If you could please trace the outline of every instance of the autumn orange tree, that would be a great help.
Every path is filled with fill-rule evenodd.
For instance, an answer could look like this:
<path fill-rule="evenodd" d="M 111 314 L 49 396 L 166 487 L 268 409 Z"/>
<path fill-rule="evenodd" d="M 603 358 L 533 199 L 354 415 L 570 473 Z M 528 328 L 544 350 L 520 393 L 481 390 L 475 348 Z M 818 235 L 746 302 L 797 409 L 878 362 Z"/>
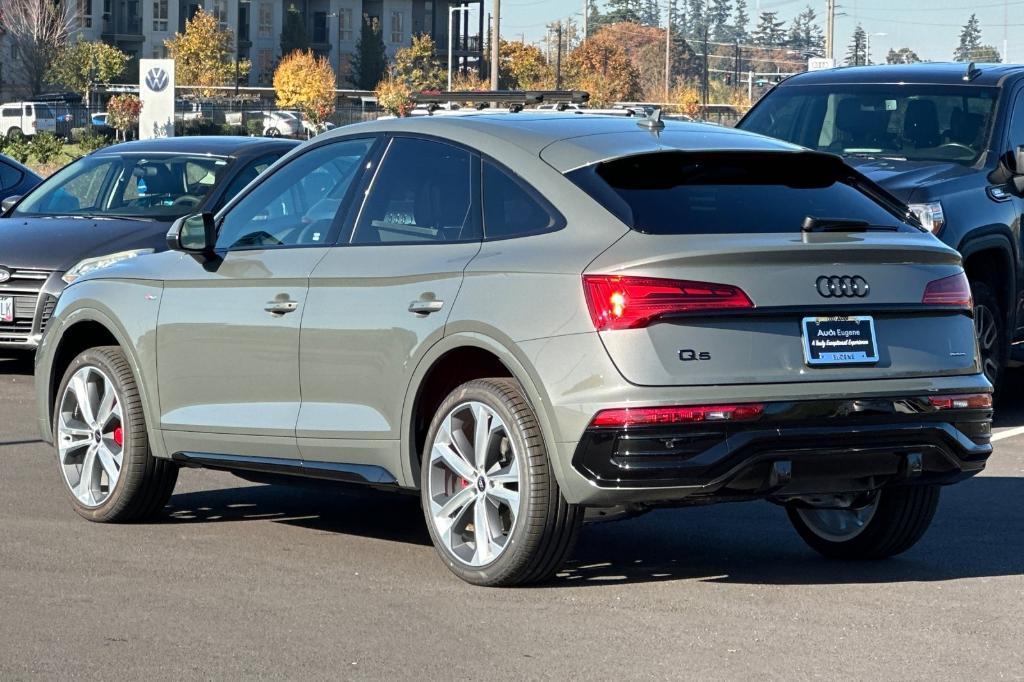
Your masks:
<path fill-rule="evenodd" d="M 283 58 L 274 73 L 273 84 L 276 91 L 278 107 L 299 109 L 315 126 L 319 127 L 334 113 L 336 102 L 335 91 L 336 75 L 327 58 L 315 56 L 311 51 L 295 51 Z"/>
<path fill-rule="evenodd" d="M 235 38 L 232 30 L 221 28 L 217 20 L 212 14 L 200 9 L 193 18 L 186 21 L 185 33 L 176 33 L 174 38 L 164 41 L 170 57 L 175 60 L 175 77 L 178 84 L 199 86 L 198 94 L 203 97 L 211 97 L 217 92 L 212 88 L 231 84 L 236 75 L 247 76 L 251 65 L 249 60 L 240 60 L 237 65 L 233 59 Z"/>
<path fill-rule="evenodd" d="M 625 50 L 615 39 L 612 33 L 602 32 L 586 40 L 570 54 L 567 61 L 564 80 L 571 88 L 588 91 L 590 95 L 590 105 L 596 107 L 605 107 L 619 101 L 637 101 L 641 96 L 641 85 L 639 72 L 629 58 Z"/>
<path fill-rule="evenodd" d="M 542 52 L 538 47 L 518 42 L 503 41 L 499 43 L 500 66 L 499 73 L 500 88 L 516 90 L 549 89 L 554 88 L 554 75 Z"/>
<path fill-rule="evenodd" d="M 400 49 L 396 52 L 393 65 L 390 70 L 390 78 L 404 81 L 414 92 L 418 92 L 444 89 L 446 80 L 446 72 L 437 56 L 436 45 L 432 38 L 427 33 L 412 37 L 411 45 Z"/>
<path fill-rule="evenodd" d="M 107 105 L 110 126 L 116 130 L 121 139 L 127 139 L 129 132 L 137 126 L 142 108 L 142 102 L 138 96 L 130 94 L 112 96 Z"/>

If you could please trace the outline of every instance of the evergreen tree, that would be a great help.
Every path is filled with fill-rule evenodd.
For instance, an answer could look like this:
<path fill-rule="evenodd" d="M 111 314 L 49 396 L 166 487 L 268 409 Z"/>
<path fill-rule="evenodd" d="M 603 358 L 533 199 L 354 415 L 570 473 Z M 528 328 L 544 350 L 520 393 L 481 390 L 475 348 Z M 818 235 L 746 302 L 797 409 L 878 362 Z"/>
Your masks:
<path fill-rule="evenodd" d="M 641 23 L 649 26 L 656 27 L 661 26 L 661 15 L 658 0 L 643 0 L 641 16 Z"/>
<path fill-rule="evenodd" d="M 736 0 L 734 8 L 733 24 L 735 40 L 742 43 L 746 42 L 749 38 L 749 33 L 748 29 L 749 23 L 749 17 L 746 0 Z"/>
<path fill-rule="evenodd" d="M 987 44 L 981 44 L 970 53 L 970 60 L 982 63 L 1001 63 L 1002 59 L 1000 53 L 994 46 Z"/>
<path fill-rule="evenodd" d="M 687 0 L 687 37 L 693 39 L 702 34 L 704 28 L 708 23 L 708 16 L 707 7 L 704 0 Z"/>
<path fill-rule="evenodd" d="M 608 0 L 605 13 L 608 23 L 612 23 L 625 21 L 641 23 L 642 19 L 642 9 L 641 0 Z"/>
<path fill-rule="evenodd" d="M 805 9 L 794 18 L 789 34 L 789 44 L 794 48 L 802 51 L 819 53 L 823 51 L 824 38 L 822 28 L 816 21 L 816 13 L 809 4 Z"/>
<path fill-rule="evenodd" d="M 858 24 L 854 32 L 847 52 L 846 63 L 849 66 L 858 66 L 867 64 L 867 36 L 862 26 Z"/>
<path fill-rule="evenodd" d="M 282 56 L 286 56 L 296 51 L 305 51 L 309 49 L 310 45 L 309 37 L 306 31 L 303 19 L 295 4 L 290 4 L 286 13 L 285 21 L 280 38 Z"/>
<path fill-rule="evenodd" d="M 730 24 L 730 16 L 732 12 L 732 0 L 709 0 L 707 13 L 711 30 L 716 40 L 726 40 L 731 38 L 733 34 L 732 28 Z"/>
<path fill-rule="evenodd" d="M 374 90 L 384 75 L 387 64 L 386 50 L 382 37 L 379 20 L 375 17 L 371 19 L 368 15 L 364 15 L 359 40 L 356 47 L 352 62 L 352 79 L 358 89 Z"/>
<path fill-rule="evenodd" d="M 907 47 L 903 47 L 898 50 L 890 49 L 886 58 L 886 64 L 909 64 L 922 62 L 920 58 L 914 51 Z"/>
<path fill-rule="evenodd" d="M 785 21 L 777 19 L 777 12 L 773 11 L 763 11 L 760 15 L 757 27 L 752 35 L 755 44 L 765 47 L 776 47 L 782 45 L 785 39 Z"/>
<path fill-rule="evenodd" d="M 973 54 L 981 45 L 981 32 L 978 20 L 975 14 L 971 14 L 969 19 L 961 31 L 959 38 L 959 44 L 953 55 L 953 61 L 966 62 L 974 60 Z"/>

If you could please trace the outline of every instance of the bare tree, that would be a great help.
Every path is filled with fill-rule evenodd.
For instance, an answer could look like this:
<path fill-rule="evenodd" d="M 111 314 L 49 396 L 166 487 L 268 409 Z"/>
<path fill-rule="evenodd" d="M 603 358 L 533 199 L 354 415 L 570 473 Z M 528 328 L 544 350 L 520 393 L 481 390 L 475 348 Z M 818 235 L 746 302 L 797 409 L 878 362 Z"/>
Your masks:
<path fill-rule="evenodd" d="M 0 0 L 0 33 L 5 31 L 13 47 L 13 53 L 25 75 L 25 79 L 33 94 L 39 94 L 43 88 L 45 76 L 58 51 L 66 45 L 72 32 L 78 28 L 78 18 L 77 3 L 72 0 Z"/>

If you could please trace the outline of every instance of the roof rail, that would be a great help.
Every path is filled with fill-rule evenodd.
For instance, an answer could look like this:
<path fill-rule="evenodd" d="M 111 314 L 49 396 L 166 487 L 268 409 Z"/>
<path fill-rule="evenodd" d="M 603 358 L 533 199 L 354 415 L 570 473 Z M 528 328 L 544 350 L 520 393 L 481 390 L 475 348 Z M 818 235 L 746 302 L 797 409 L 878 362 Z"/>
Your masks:
<path fill-rule="evenodd" d="M 970 62 L 967 66 L 964 74 L 962 77 L 962 81 L 971 81 L 978 77 L 982 73 L 981 69 L 977 67 L 975 62 Z"/>
<path fill-rule="evenodd" d="M 546 101 L 551 102 L 582 103 L 589 101 L 589 93 L 582 91 L 522 91 L 500 90 L 498 91 L 476 91 L 472 92 L 442 91 L 413 93 L 412 98 L 414 103 L 427 105 L 428 110 L 436 110 L 440 105 L 452 102 L 464 102 L 469 103 L 480 109 L 489 107 L 492 103 L 505 107 L 514 112 L 522 110 L 525 106 L 539 104 Z"/>

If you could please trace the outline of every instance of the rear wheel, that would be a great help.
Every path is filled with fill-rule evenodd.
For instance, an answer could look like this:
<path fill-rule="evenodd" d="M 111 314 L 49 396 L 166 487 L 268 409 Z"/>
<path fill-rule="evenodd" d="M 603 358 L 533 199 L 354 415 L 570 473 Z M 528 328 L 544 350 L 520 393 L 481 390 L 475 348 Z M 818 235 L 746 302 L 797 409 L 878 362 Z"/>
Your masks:
<path fill-rule="evenodd" d="M 820 554 L 832 558 L 852 560 L 885 558 L 902 553 L 914 545 L 924 534 L 931 522 L 939 501 L 939 487 L 922 485 L 886 488 L 879 491 L 865 503 L 847 508 L 809 508 L 792 504 L 787 507 L 789 519 L 803 540 Z"/>
<path fill-rule="evenodd" d="M 11 127 L 8 131 L 7 135 L 8 139 L 15 140 L 23 138 L 23 131 L 18 127 Z"/>
<path fill-rule="evenodd" d="M 974 281 L 970 284 L 974 301 L 975 326 L 983 372 L 992 385 L 998 390 L 1007 358 L 1006 327 L 1004 318 L 996 296 L 986 283 Z"/>
<path fill-rule="evenodd" d="M 447 566 L 462 579 L 477 585 L 503 586 L 547 580 L 558 570 L 573 548 L 583 517 L 583 509 L 566 502 L 554 477 L 535 414 L 515 380 L 495 378 L 471 381 L 454 390 L 439 408 L 428 433 L 421 474 L 421 490 L 424 512 L 433 543 Z"/>
<path fill-rule="evenodd" d="M 276 138 L 281 136 L 281 132 L 275 127 L 270 127 L 272 128 L 268 128 L 265 134 L 267 137 Z"/>
<path fill-rule="evenodd" d="M 147 432 L 139 392 L 128 362 L 122 350 L 114 346 L 90 348 L 77 356 L 66 371 L 58 393 L 54 414 L 54 432 L 59 464 L 65 491 L 69 496 L 76 512 L 90 520 L 100 522 L 120 522 L 140 520 L 152 516 L 163 508 L 173 491 L 178 472 L 177 464 L 153 457 L 149 449 Z"/>

